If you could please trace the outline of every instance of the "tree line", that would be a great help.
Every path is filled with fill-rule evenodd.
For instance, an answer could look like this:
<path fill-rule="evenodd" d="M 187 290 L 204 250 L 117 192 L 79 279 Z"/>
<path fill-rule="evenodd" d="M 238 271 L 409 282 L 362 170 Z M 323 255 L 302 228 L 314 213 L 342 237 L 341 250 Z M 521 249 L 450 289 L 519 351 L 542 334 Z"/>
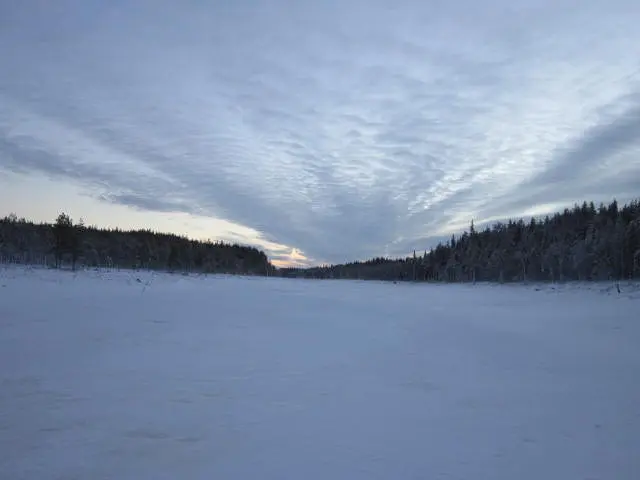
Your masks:
<path fill-rule="evenodd" d="M 253 247 L 221 242 L 198 241 L 175 235 L 143 230 L 126 231 L 118 229 L 108 229 L 86 226 L 82 220 L 76 223 L 66 214 L 62 212 L 54 223 L 33 223 L 13 214 L 0 219 L 0 258 L 6 262 L 29 264 L 41 264 L 53 267 L 69 266 L 74 269 L 79 265 L 90 267 L 112 267 L 210 273 L 227 273 L 271 275 L 275 270 L 264 252 Z"/>
<path fill-rule="evenodd" d="M 292 278 L 319 278 L 443 282 L 584 281 L 640 279 L 640 199 L 621 206 L 615 200 L 607 205 L 586 202 L 550 216 L 495 223 L 478 230 L 472 221 L 468 230 L 419 255 L 415 251 L 411 257 L 393 259 L 378 257 L 365 261 L 309 268 L 274 268 L 264 252 L 253 247 L 219 242 L 189 240 L 184 237 L 145 230 L 126 231 L 85 226 L 83 221 L 75 223 L 66 213 L 60 214 L 54 223 L 32 223 L 13 214 L 0 219 L 0 261 L 30 264 L 41 264 L 54 267 L 71 266 L 138 268 L 190 272 L 271 275 Z"/>
<path fill-rule="evenodd" d="M 278 271 L 281 276 L 295 278 L 336 278 L 402 281 L 466 282 L 484 281 L 493 282 L 534 281 L 586 281 L 634 279 L 640 278 L 640 201 L 636 200 L 620 207 L 615 200 L 608 205 L 585 202 L 551 216 L 525 221 L 521 219 L 496 223 L 478 231 L 472 221 L 469 230 L 421 254 L 399 259 L 375 258 L 367 261 L 308 268 L 289 268 Z"/>

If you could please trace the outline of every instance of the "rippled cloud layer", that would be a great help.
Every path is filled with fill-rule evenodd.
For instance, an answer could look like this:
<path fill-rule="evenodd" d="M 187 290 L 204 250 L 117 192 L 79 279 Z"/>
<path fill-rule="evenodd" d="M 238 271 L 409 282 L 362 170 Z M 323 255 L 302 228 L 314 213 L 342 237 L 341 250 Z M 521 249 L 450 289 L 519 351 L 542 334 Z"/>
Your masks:
<path fill-rule="evenodd" d="M 236 240 L 264 245 L 275 259 L 315 262 L 334 262 L 387 254 L 399 255 L 426 248 L 436 239 L 476 222 L 540 213 L 578 201 L 622 199 L 640 195 L 640 58 L 634 45 L 640 45 L 640 4 L 630 0 L 545 1 L 358 1 L 294 2 L 289 0 L 221 2 L 165 1 L 99 2 L 95 0 L 25 1 L 0 4 L 0 170 L 25 175 L 43 174 L 57 181 L 83 185 L 90 196 L 105 204 L 168 214 L 178 212 L 237 224 Z"/>

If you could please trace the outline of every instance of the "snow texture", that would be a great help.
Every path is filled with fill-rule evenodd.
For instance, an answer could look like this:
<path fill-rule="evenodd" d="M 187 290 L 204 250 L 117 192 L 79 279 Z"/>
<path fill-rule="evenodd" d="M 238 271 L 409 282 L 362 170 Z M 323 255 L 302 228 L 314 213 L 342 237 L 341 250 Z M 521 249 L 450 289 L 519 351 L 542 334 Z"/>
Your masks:
<path fill-rule="evenodd" d="M 640 297 L 632 285 L 622 285 L 622 295 L 609 285 L 537 286 L 471 286 L 397 285 L 372 282 L 316 281 L 118 272 L 63 272 L 7 267 L 0 272 L 0 479 L 366 479 L 581 480 L 640 479 Z"/>

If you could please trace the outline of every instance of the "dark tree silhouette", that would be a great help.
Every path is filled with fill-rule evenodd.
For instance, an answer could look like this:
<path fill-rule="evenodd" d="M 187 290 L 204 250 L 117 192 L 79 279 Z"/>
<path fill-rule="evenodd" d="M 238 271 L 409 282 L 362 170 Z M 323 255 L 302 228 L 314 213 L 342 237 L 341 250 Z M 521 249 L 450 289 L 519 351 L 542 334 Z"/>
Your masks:
<path fill-rule="evenodd" d="M 129 231 L 88 227 L 81 221 L 74 225 L 70 216 L 62 212 L 53 224 L 35 224 L 12 215 L 0 220 L 0 256 L 6 261 L 29 264 L 49 264 L 49 256 L 57 268 L 69 261 L 74 269 L 78 263 L 90 267 L 106 266 L 113 267 L 190 271 L 209 273 L 237 273 L 259 275 L 271 275 L 275 270 L 265 253 L 253 247 L 221 242 L 197 241 L 175 235 L 158 233 L 147 230 Z"/>
<path fill-rule="evenodd" d="M 71 256 L 72 262 L 72 269 L 75 270 L 76 265 L 80 249 L 81 231 L 83 227 L 82 222 L 77 226 L 74 226 L 73 222 L 69 215 L 61 213 L 57 218 L 53 227 L 53 231 L 55 238 L 55 246 L 54 248 L 56 264 L 56 268 L 60 267 L 64 255 L 67 254 Z"/>
<path fill-rule="evenodd" d="M 551 216 L 526 222 L 522 219 L 488 225 L 480 232 L 472 221 L 468 231 L 436 245 L 419 258 L 415 254 L 411 257 L 396 259 L 376 258 L 368 261 L 310 268 L 280 269 L 280 275 L 288 277 L 373 279 L 382 280 L 403 280 L 461 282 L 490 281 L 556 281 L 577 280 L 581 281 L 640 278 L 640 201 L 633 201 L 622 207 L 614 200 L 610 205 L 597 207 L 592 203 L 584 203 Z"/>
<path fill-rule="evenodd" d="M 263 252 L 252 247 L 213 242 L 200 242 L 173 235 L 143 230 L 128 232 L 75 225 L 67 214 L 61 214 L 54 224 L 33 224 L 12 214 L 0 221 L 0 257 L 22 263 L 48 263 L 47 257 L 53 251 L 57 267 L 69 256 L 73 267 L 78 262 L 87 266 L 114 266 L 118 267 L 266 275 L 276 274 L 284 277 L 370 279 L 394 281 L 466 282 L 483 281 L 507 282 L 518 281 L 616 280 L 640 278 L 640 200 L 621 206 L 615 200 L 609 205 L 596 206 L 587 202 L 551 216 L 525 221 L 521 219 L 486 225 L 481 229 L 473 222 L 469 230 L 429 249 L 420 257 L 416 252 L 408 258 L 391 259 L 379 257 L 367 261 L 309 268 L 291 268 L 275 269 Z"/>

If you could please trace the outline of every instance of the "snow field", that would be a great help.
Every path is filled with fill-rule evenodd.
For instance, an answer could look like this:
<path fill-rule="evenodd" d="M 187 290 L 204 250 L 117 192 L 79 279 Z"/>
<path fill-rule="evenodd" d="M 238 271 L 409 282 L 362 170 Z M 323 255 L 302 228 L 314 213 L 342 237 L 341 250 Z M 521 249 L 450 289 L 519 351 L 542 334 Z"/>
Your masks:
<path fill-rule="evenodd" d="M 640 298 L 625 285 L 625 295 L 613 294 L 608 286 L 542 287 L 472 285 L 397 285 L 373 282 L 316 281 L 210 276 L 187 276 L 138 272 L 63 272 L 18 268 L 0 269 L 0 479 L 80 478 L 112 479 L 492 479 L 640 479 Z"/>

